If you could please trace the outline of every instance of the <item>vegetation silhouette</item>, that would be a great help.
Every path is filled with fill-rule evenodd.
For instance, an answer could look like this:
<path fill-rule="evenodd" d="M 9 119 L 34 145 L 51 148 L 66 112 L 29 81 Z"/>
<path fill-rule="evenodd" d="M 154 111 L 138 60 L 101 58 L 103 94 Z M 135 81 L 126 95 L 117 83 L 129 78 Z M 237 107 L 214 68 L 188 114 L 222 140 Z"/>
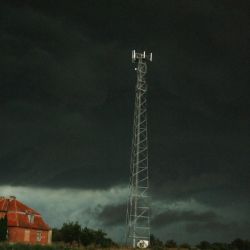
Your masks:
<path fill-rule="evenodd" d="M 53 242 L 63 242 L 69 244 L 75 244 L 79 246 L 81 245 L 86 246 L 93 245 L 98 246 L 103 248 L 110 247 L 117 247 L 118 245 L 113 241 L 109 238 L 107 238 L 107 234 L 101 230 L 100 229 L 96 230 L 90 229 L 86 227 L 82 229 L 81 225 L 77 222 L 67 222 L 69 223 L 64 223 L 62 227 L 59 229 L 54 228 L 53 230 L 52 239 Z"/>
<path fill-rule="evenodd" d="M 3 242 L 7 240 L 7 230 L 8 232 L 7 223 L 7 216 L 2 217 L 4 218 L 0 218 L 0 242 Z"/>
<path fill-rule="evenodd" d="M 107 234 L 103 231 L 99 229 L 95 230 L 85 227 L 84 228 L 77 222 L 70 222 L 64 223 L 60 229 L 56 228 L 53 229 L 53 239 L 52 237 L 53 244 L 48 246 L 35 245 L 15 244 L 8 244 L 7 239 L 7 217 L 0 218 L 0 250 L 69 250 L 78 249 L 76 250 L 85 249 L 90 250 L 107 248 L 128 250 L 132 248 L 126 247 L 121 247 L 111 239 L 107 237 Z M 239 238 L 234 240 L 230 243 L 223 243 L 219 242 L 211 243 L 207 241 L 202 241 L 197 245 L 195 247 L 191 247 L 188 243 L 184 243 L 178 244 L 173 240 L 168 240 L 164 242 L 152 234 L 150 236 L 150 249 L 155 250 L 182 250 L 186 249 L 195 250 L 250 250 L 250 240 L 244 240 Z"/>

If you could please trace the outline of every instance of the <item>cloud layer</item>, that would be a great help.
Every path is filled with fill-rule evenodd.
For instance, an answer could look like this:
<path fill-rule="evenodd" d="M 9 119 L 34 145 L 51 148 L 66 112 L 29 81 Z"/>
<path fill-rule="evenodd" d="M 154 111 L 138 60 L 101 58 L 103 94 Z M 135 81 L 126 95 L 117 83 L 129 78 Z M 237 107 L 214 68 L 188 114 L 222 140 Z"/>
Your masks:
<path fill-rule="evenodd" d="M 116 200 L 109 198 L 104 201 L 101 196 L 110 197 L 113 187 L 126 186 L 128 182 L 134 96 L 135 73 L 130 62 L 131 49 L 153 50 L 154 61 L 149 67 L 148 84 L 150 186 L 153 199 L 154 229 L 162 238 L 173 238 L 194 241 L 203 238 L 228 240 L 239 232 L 238 237 L 245 236 L 248 221 L 250 181 L 249 170 L 250 141 L 249 134 L 250 118 L 248 53 L 249 49 L 249 30 L 248 1 L 219 1 L 146 1 L 143 5 L 135 1 L 76 1 L 72 4 L 65 0 L 56 1 L 12 1 L 0 2 L 1 29 L 0 38 L 0 162 L 1 169 L 0 182 L 6 193 L 6 186 L 28 203 L 32 189 L 34 196 L 31 200 L 48 216 L 49 212 L 45 210 L 46 199 L 37 202 L 38 196 L 50 198 L 51 211 L 61 210 L 61 215 L 48 217 L 52 224 L 59 225 L 65 218 L 74 219 L 79 217 L 86 225 L 107 227 L 113 235 L 121 227 L 124 193 Z M 56 208 L 62 198 L 64 206 L 72 198 L 76 193 L 80 199 L 95 196 L 92 208 L 77 201 L 65 210 Z M 78 215 L 89 211 L 91 219 Z M 173 204 L 190 208 L 179 211 Z M 213 233 L 218 229 L 220 233 Z"/>

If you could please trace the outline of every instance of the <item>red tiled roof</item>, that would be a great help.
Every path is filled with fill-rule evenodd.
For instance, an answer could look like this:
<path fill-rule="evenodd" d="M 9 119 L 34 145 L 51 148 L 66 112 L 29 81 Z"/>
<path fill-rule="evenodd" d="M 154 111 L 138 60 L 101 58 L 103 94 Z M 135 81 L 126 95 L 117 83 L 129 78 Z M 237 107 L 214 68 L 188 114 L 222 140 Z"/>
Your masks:
<path fill-rule="evenodd" d="M 50 230 L 49 226 L 46 224 L 40 214 L 35 210 L 25 205 L 19 201 L 14 197 L 0 197 L 0 218 L 5 216 L 6 215 L 7 215 L 8 225 L 10 227 L 16 227 L 31 228 L 41 230 Z"/>

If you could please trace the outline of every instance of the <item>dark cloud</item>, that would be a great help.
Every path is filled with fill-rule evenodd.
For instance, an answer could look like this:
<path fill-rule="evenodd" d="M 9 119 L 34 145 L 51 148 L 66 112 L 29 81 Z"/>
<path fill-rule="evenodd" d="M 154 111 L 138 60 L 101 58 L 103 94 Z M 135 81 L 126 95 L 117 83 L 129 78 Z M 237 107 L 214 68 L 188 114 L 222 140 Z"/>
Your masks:
<path fill-rule="evenodd" d="M 227 208 L 219 212 L 212 208 L 211 210 L 201 212 L 194 208 L 191 210 L 168 210 L 164 212 L 153 217 L 152 222 L 152 226 L 153 230 L 157 231 L 164 239 L 167 235 L 168 239 L 172 238 L 176 239 L 181 242 L 186 241 L 194 243 L 192 244 L 197 244 L 199 240 L 197 239 L 205 239 L 211 242 L 212 241 L 225 242 L 237 237 L 248 238 L 249 236 L 249 222 L 240 219 L 228 214 L 228 210 Z"/>
<path fill-rule="evenodd" d="M 119 204 L 117 205 L 109 205 L 105 206 L 99 214 L 98 217 L 106 226 L 115 226 L 123 224 L 125 225 L 125 217 L 127 204 Z"/>
<path fill-rule="evenodd" d="M 117 144 L 120 139 L 128 142 L 124 132 L 122 136 L 116 137 L 119 132 L 117 128 L 110 127 L 109 120 L 114 111 L 118 112 L 128 105 L 125 92 L 120 104 L 113 106 L 112 102 L 120 98 L 119 93 L 112 95 L 113 84 L 110 80 L 111 68 L 104 60 L 114 50 L 119 57 L 120 51 L 113 43 L 106 44 L 95 42 L 87 34 L 60 20 L 39 11 L 26 6 L 16 7 L 2 3 L 2 12 L 3 28 L 1 43 L 2 80 L 0 85 L 2 106 L 0 112 L 1 116 L 2 148 L 0 159 L 1 165 L 6 167 L 6 175 L 0 175 L 2 183 L 19 185 L 66 186 L 105 187 L 117 184 L 123 177 L 119 175 L 120 170 L 116 169 L 115 163 L 122 153 L 122 147 L 118 145 L 115 156 L 112 151 L 111 144 Z M 112 117 L 114 126 L 122 126 L 123 117 L 118 124 Z M 100 172 L 100 168 L 107 168 L 106 177 Z M 12 175 L 7 168 L 17 173 L 15 179 Z M 124 173 L 128 172 L 124 163 Z M 114 55 L 110 61 L 115 59 Z M 112 172 L 112 177 L 108 174 Z M 34 182 L 34 173 L 36 181 Z"/>
<path fill-rule="evenodd" d="M 196 233 L 202 230 L 210 232 L 215 232 L 213 231 L 221 232 L 231 230 L 233 229 L 234 231 L 237 227 L 237 224 L 235 223 L 231 223 L 213 222 L 210 222 L 206 223 L 190 223 L 186 225 L 186 228 L 187 232 L 192 233 Z"/>
<path fill-rule="evenodd" d="M 149 113 L 149 160 L 152 197 L 161 201 L 193 198 L 202 203 L 214 207 L 224 207 L 241 204 L 246 219 L 249 206 L 249 161 L 250 149 L 249 52 L 249 1 L 177 1 L 127 1 L 75 1 L 71 3 L 65 0 L 55 1 L 0 1 L 0 142 L 1 184 L 11 185 L 102 189 L 128 183 L 130 151 L 133 113 L 135 73 L 130 62 L 130 53 L 132 48 L 153 50 L 154 60 L 149 69 L 148 79 L 149 85 L 148 107 Z M 199 215 L 195 212 L 190 214 L 172 216 L 177 220 Z M 112 205 L 103 210 L 103 219 L 112 209 Z"/>
<path fill-rule="evenodd" d="M 249 190 L 247 178 L 245 174 L 250 147 L 248 135 L 249 119 L 249 103 L 247 95 L 248 84 L 245 58 L 247 32 L 239 32 L 239 23 L 242 31 L 246 29 L 247 16 L 242 4 L 237 4 L 229 13 L 224 4 L 187 2 L 181 1 L 177 4 L 157 1 L 153 4 L 149 1 L 142 6 L 132 1 L 125 4 L 110 2 L 91 3 L 87 1 L 69 6 L 67 1 L 49 3 L 45 2 L 13 1 L 12 4 L 4 0 L 1 4 L 1 103 L 2 150 L 1 165 L 11 165 L 18 173 L 25 172 L 23 178 L 21 174 L 10 183 L 32 185 L 33 169 L 39 169 L 41 179 L 35 185 L 65 186 L 111 186 L 118 182 L 127 183 L 133 106 L 133 88 L 135 76 L 129 63 L 130 48 L 143 44 L 154 51 L 154 63 L 150 66 L 149 83 L 150 164 L 155 167 L 151 178 L 155 185 L 151 187 L 167 186 L 163 192 L 155 191 L 160 195 L 171 190 L 167 196 L 186 196 L 209 188 L 211 183 L 220 190 L 227 189 L 236 170 L 241 182 L 235 181 L 235 190 Z M 103 167 L 109 178 L 102 178 L 98 173 Z M 139 8 L 143 8 L 138 17 L 132 10 Z M 182 191 L 180 183 L 185 183 L 190 186 Z M 2 182 L 10 182 L 9 178 L 2 177 Z M 82 172 L 86 177 L 85 182 L 80 178 Z M 8 158 L 13 158 L 16 163 L 11 164 Z M 50 177 L 45 176 L 49 168 Z M 104 14 L 107 8 L 109 15 Z"/>
<path fill-rule="evenodd" d="M 191 235 L 199 235 L 202 231 L 206 236 L 207 234 L 207 239 L 210 241 L 227 241 L 231 239 L 239 237 L 244 238 L 248 238 L 249 234 L 250 224 L 245 222 L 240 222 L 242 223 L 223 221 L 225 222 L 220 222 L 198 223 L 190 223 L 186 224 L 186 231 Z M 217 236 L 213 236 L 215 231 L 216 232 Z"/>
<path fill-rule="evenodd" d="M 175 223 L 184 222 L 199 222 L 203 223 L 204 222 L 208 223 L 209 222 L 213 222 L 217 221 L 219 217 L 218 216 L 215 212 L 211 211 L 204 212 L 190 211 L 184 211 L 168 210 L 164 212 L 155 216 L 152 220 L 152 225 L 156 227 L 164 227 L 171 224 Z"/>

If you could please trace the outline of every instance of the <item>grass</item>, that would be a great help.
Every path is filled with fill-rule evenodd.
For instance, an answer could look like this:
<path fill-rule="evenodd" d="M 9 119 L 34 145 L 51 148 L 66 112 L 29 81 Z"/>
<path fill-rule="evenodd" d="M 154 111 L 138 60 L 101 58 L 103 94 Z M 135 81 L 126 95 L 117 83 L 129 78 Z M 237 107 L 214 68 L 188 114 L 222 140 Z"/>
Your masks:
<path fill-rule="evenodd" d="M 0 243 L 0 250 L 130 250 L 132 249 L 123 247 L 107 248 L 101 248 L 97 246 L 91 245 L 86 247 L 80 246 L 81 247 L 72 246 L 68 246 L 64 244 L 54 244 L 45 246 L 39 245 L 34 245 L 20 244 L 16 244 Z"/>

